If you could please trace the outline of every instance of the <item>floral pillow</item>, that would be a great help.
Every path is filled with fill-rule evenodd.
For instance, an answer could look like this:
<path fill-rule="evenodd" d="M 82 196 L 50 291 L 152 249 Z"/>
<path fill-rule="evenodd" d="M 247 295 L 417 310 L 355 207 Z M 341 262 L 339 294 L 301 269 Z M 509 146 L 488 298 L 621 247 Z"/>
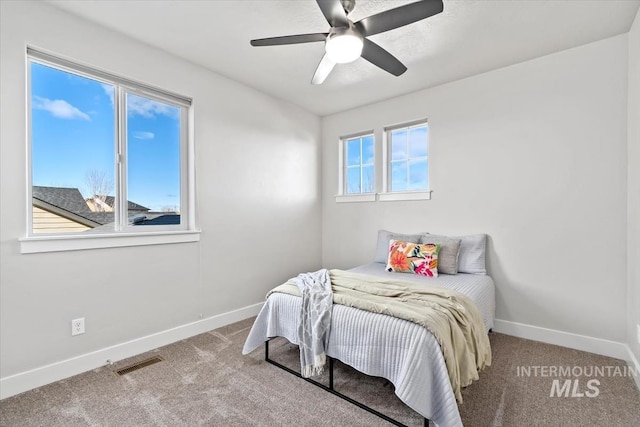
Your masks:
<path fill-rule="evenodd" d="M 434 277 L 438 276 L 437 266 L 438 264 L 438 254 L 440 249 L 440 245 L 431 243 L 425 244 L 412 243 L 398 240 L 390 240 L 389 252 L 386 270 L 392 272 L 412 273 L 425 276 Z"/>

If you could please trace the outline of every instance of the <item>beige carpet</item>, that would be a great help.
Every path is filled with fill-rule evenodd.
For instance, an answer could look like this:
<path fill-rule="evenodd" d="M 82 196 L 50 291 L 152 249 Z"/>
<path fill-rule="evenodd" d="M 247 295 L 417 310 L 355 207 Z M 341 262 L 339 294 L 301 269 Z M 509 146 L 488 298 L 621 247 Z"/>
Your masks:
<path fill-rule="evenodd" d="M 292 375 L 264 362 L 261 349 L 248 356 L 241 356 L 242 345 L 252 323 L 251 319 L 191 338 L 118 363 L 111 367 L 104 367 L 0 401 L 0 426 L 313 426 L 388 426 L 386 422 Z M 518 376 L 519 367 L 550 366 L 575 367 L 615 367 L 626 369 L 623 361 L 493 333 L 491 337 L 494 360 L 492 366 L 483 372 L 480 380 L 465 390 L 460 410 L 465 426 L 585 426 L 640 426 L 640 394 L 629 376 L 587 376 L 566 378 L 580 381 L 576 393 L 595 392 L 585 386 L 588 380 L 599 380 L 597 397 L 549 397 L 554 378 L 546 376 L 530 377 Z M 411 426 L 422 426 L 422 419 L 398 400 L 393 393 L 393 386 L 382 379 L 366 377 L 337 362 L 335 377 L 335 388 Z M 271 347 L 272 357 L 291 367 L 297 367 L 298 359 L 297 348 L 279 338 Z M 163 356 L 163 361 L 123 376 L 116 375 L 113 371 L 153 355 Z"/>

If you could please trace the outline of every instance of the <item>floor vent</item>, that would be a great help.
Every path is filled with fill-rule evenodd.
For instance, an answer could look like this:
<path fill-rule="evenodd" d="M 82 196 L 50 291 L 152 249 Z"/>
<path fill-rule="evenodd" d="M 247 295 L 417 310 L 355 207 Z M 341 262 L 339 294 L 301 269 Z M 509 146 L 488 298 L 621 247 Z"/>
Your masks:
<path fill-rule="evenodd" d="M 162 361 L 163 360 L 160 356 L 155 356 L 124 368 L 119 370 L 115 371 L 117 374 L 121 376 L 154 364 Z"/>

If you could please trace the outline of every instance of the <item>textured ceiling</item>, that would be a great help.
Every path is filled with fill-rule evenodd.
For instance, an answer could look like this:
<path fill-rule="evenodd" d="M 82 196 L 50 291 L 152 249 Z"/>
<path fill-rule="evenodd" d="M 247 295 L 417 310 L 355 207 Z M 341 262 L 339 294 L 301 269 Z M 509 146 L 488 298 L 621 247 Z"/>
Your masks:
<path fill-rule="evenodd" d="M 262 91 L 291 102 L 319 115 L 330 114 L 444 83 L 627 32 L 640 5 L 639 0 L 444 0 L 444 13 L 371 38 L 409 67 L 405 74 L 397 78 L 360 59 L 350 64 L 338 65 L 322 86 L 311 85 L 310 80 L 324 52 L 323 42 L 273 47 L 250 47 L 249 39 L 304 33 L 326 32 L 329 27 L 314 0 L 222 0 L 170 1 L 166 0 L 86 1 L 50 0 L 55 6 L 152 45 Z M 403 0 L 356 0 L 356 8 L 349 16 L 352 21 L 411 2 Z"/>

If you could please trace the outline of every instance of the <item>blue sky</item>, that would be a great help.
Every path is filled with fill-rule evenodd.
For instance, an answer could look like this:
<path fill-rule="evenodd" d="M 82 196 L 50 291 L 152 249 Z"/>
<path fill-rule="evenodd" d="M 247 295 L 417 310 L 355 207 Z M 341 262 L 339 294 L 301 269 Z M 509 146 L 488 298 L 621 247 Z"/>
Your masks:
<path fill-rule="evenodd" d="M 428 189 L 428 128 L 426 124 L 417 127 L 399 129 L 391 132 L 391 191 L 401 191 L 424 190 Z M 374 192 L 375 187 L 374 160 L 374 138 L 370 135 L 346 140 L 346 194 L 352 194 Z"/>
<path fill-rule="evenodd" d="M 90 172 L 100 172 L 114 183 L 115 155 L 115 121 L 113 101 L 114 88 L 110 85 L 32 62 L 31 69 L 31 103 L 32 179 L 33 185 L 78 188 L 86 198 L 90 196 L 85 176 Z M 179 108 L 127 93 L 128 199 L 157 211 L 167 206 L 180 208 L 180 125 Z"/>

